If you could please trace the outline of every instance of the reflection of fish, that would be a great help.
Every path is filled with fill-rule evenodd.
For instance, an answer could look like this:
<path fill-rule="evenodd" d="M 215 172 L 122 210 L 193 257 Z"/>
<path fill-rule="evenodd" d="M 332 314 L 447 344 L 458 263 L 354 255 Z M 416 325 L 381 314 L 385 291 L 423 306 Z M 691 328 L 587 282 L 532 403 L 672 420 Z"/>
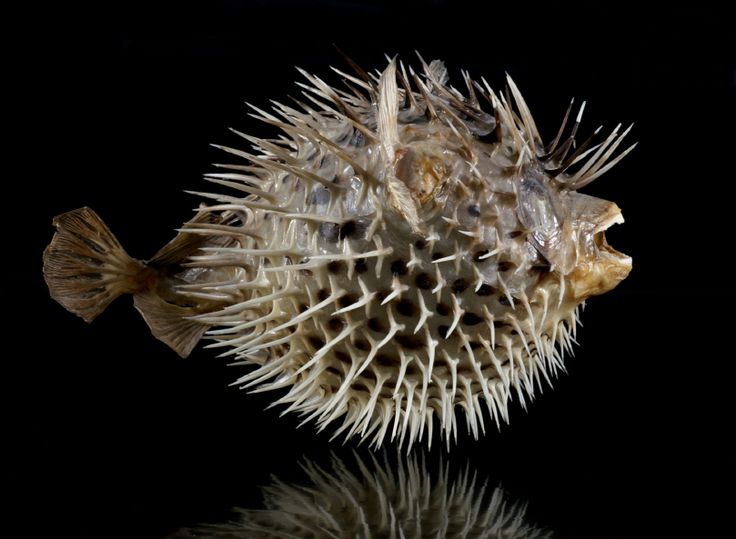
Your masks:
<path fill-rule="evenodd" d="M 467 469 L 452 475 L 449 465 L 442 466 L 434 479 L 424 462 L 411 453 L 405 463 L 399 456 L 398 467 L 392 466 L 384 454 L 383 464 L 372 457 L 372 464 L 366 464 L 356 455 L 358 473 L 353 473 L 339 458 L 333 458 L 331 469 L 325 470 L 309 462 L 303 465 L 308 480 L 300 484 L 288 484 L 277 480 L 263 489 L 265 508 L 260 510 L 236 509 L 234 519 L 228 523 L 205 525 L 178 533 L 168 539 L 184 539 L 188 538 L 233 539 L 256 538 L 260 539 L 348 537 L 363 538 L 379 537 L 394 538 L 536 539 L 551 538 L 552 534 L 533 525 L 526 518 L 526 504 L 511 502 L 501 488 L 495 488 L 492 493 L 486 491 L 486 485 Z"/>
<path fill-rule="evenodd" d="M 423 66 L 423 77 L 392 61 L 379 77 L 356 68 L 357 77 L 345 74 L 347 90 L 334 89 L 309 74 L 306 95 L 314 104 L 299 103 L 299 110 L 276 103 L 273 114 L 256 109 L 258 118 L 282 130 L 280 138 L 264 140 L 242 135 L 257 151 L 225 150 L 247 162 L 220 166 L 224 171 L 207 178 L 233 191 L 233 195 L 203 194 L 217 202 L 197 215 L 176 239 L 146 264 L 130 259 L 98 217 L 86 208 L 57 217 L 57 233 L 45 254 L 45 275 L 54 299 L 89 321 L 119 294 L 130 291 L 154 334 L 185 357 L 209 327 L 214 347 L 226 347 L 225 355 L 257 368 L 237 381 L 246 388 L 289 390 L 278 402 L 323 427 L 341 418 L 337 434 L 367 438 L 379 446 L 387 436 L 411 443 L 432 431 L 435 416 L 447 443 L 457 432 L 456 407 L 461 409 L 474 436 L 485 430 L 485 414 L 498 423 L 507 419 L 512 391 L 521 402 L 562 366 L 562 353 L 572 346 L 579 303 L 616 286 L 631 270 L 631 259 L 607 246 L 603 231 L 623 219 L 617 205 L 576 192 L 609 169 L 632 149 L 613 157 L 626 133 L 616 128 L 601 144 L 590 146 L 593 137 L 573 150 L 583 107 L 566 137 L 567 113 L 555 140 L 544 146 L 527 106 L 511 78 L 505 97 L 464 75 L 467 96 L 447 84 L 447 71 L 439 60 Z M 483 110 L 480 98 L 490 103 L 492 114 Z"/>

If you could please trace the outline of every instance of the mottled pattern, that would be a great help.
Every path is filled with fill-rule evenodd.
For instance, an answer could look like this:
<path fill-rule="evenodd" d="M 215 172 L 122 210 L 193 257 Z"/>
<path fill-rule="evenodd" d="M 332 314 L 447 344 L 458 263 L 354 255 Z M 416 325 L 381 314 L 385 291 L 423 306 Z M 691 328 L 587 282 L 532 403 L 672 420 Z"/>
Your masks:
<path fill-rule="evenodd" d="M 376 445 L 393 438 L 410 445 L 438 427 L 448 444 L 459 428 L 457 409 L 476 438 L 488 422 L 508 421 L 508 403 L 516 397 L 522 404 L 563 367 L 563 353 L 573 345 L 578 305 L 588 297 L 611 289 L 630 272 L 631 259 L 608 247 L 602 232 L 622 217 L 616 205 L 575 192 L 605 172 L 631 149 L 611 158 L 626 133 L 617 128 L 598 145 L 574 143 L 582 106 L 569 134 L 565 134 L 570 108 L 557 137 L 544 146 L 527 106 L 511 78 L 505 97 L 463 75 L 467 88 L 465 95 L 448 85 L 447 73 L 441 61 L 424 64 L 421 76 L 392 60 L 382 74 L 343 74 L 345 89 L 335 89 L 306 72 L 305 101 L 292 107 L 276 103 L 271 113 L 255 108 L 255 116 L 281 130 L 277 139 L 257 139 L 241 134 L 253 149 L 222 148 L 245 161 L 226 165 L 207 178 L 229 189 L 229 194 L 200 194 L 215 203 L 207 210 L 218 215 L 221 224 L 189 223 L 184 229 L 195 234 L 227 235 L 235 245 L 207 247 L 189 262 L 194 268 L 230 268 L 230 278 L 222 282 L 198 281 L 178 289 L 180 293 L 226 304 L 221 310 L 200 315 L 197 321 L 215 327 L 208 334 L 224 355 L 257 367 L 236 382 L 257 391 L 286 390 L 276 402 L 323 428 L 335 422 L 335 435 L 364 438 Z"/>

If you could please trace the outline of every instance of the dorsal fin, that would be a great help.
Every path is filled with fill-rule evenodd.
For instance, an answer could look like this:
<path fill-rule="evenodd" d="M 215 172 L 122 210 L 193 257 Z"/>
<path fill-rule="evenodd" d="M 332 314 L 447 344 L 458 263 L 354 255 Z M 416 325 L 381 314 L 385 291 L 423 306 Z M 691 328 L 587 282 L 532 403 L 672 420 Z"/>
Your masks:
<path fill-rule="evenodd" d="M 414 231 L 418 231 L 420 227 L 420 221 L 415 202 L 409 189 L 395 174 L 396 152 L 399 144 L 398 119 L 399 102 L 396 75 L 396 62 L 392 59 L 381 77 L 379 85 L 378 118 L 378 133 L 380 138 L 386 171 L 386 186 L 390 204 L 395 209 L 403 216 Z"/>

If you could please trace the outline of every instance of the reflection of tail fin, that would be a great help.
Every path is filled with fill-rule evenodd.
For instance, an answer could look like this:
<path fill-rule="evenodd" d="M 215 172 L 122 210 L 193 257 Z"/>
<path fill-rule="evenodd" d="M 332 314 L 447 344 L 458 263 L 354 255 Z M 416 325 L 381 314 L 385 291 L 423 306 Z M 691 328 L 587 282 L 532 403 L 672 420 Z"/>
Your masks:
<path fill-rule="evenodd" d="M 117 297 L 125 293 L 134 293 L 134 303 L 156 338 L 167 344 L 182 357 L 187 357 L 207 329 L 206 325 L 188 318 L 197 313 L 191 305 L 179 305 L 164 272 L 168 265 L 180 262 L 197 250 L 204 239 L 197 236 L 181 234 L 159 252 L 149 265 L 128 256 L 115 237 L 96 213 L 85 207 L 57 216 L 53 222 L 57 230 L 43 257 L 45 278 L 52 297 L 68 310 L 90 323 Z"/>
<path fill-rule="evenodd" d="M 90 323 L 115 299 L 121 294 L 134 292 L 140 288 L 145 277 L 146 265 L 128 256 L 112 233 L 96 213 L 85 207 L 56 216 L 53 222 L 57 230 L 51 242 L 43 254 L 43 272 L 52 297 L 68 310 Z"/>

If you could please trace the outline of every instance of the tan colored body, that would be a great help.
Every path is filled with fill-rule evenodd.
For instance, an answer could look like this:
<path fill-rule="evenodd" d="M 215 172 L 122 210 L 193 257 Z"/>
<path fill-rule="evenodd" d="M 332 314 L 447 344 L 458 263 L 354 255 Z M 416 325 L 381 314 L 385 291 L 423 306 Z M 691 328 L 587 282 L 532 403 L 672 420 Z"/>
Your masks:
<path fill-rule="evenodd" d="M 507 81 L 515 103 L 466 78 L 468 96 L 448 86 L 445 66 L 436 61 L 424 66 L 422 78 L 391 62 L 379 79 L 345 76 L 351 91 L 337 91 L 309 74 L 314 105 L 302 104 L 299 110 L 276 103 L 273 114 L 258 110 L 257 117 L 283 131 L 282 139 L 263 140 L 243 135 L 260 153 L 223 148 L 246 162 L 220 166 L 226 171 L 207 176 L 232 194 L 200 194 L 215 203 L 185 226 L 185 231 L 144 266 L 124 258 L 116 242 L 105 242 L 105 262 L 112 284 L 102 288 L 107 302 L 120 292 L 132 292 L 153 333 L 185 356 L 208 327 L 213 346 L 254 370 L 237 381 L 247 388 L 288 390 L 278 401 L 323 428 L 340 418 L 337 435 L 368 437 L 378 446 L 389 437 L 413 443 L 437 422 L 447 442 L 458 430 L 456 410 L 462 410 L 474 436 L 485 430 L 484 415 L 499 423 L 508 420 L 508 404 L 514 394 L 521 402 L 562 367 L 563 353 L 572 347 L 578 305 L 588 297 L 609 291 L 631 270 L 631 259 L 607 246 L 603 231 L 622 218 L 617 205 L 576 192 L 606 171 L 632 148 L 610 159 L 626 133 L 615 131 L 599 145 L 588 148 L 590 140 L 572 151 L 581 109 L 570 137 L 563 138 L 567 117 L 553 143 L 543 145 L 527 106 L 512 80 Z M 85 255 L 56 259 L 54 240 L 47 258 L 47 278 L 53 295 L 72 311 L 80 302 L 58 277 L 78 272 Z M 492 115 L 481 108 L 478 93 L 492 106 Z M 63 222 L 57 236 L 65 237 Z"/>

